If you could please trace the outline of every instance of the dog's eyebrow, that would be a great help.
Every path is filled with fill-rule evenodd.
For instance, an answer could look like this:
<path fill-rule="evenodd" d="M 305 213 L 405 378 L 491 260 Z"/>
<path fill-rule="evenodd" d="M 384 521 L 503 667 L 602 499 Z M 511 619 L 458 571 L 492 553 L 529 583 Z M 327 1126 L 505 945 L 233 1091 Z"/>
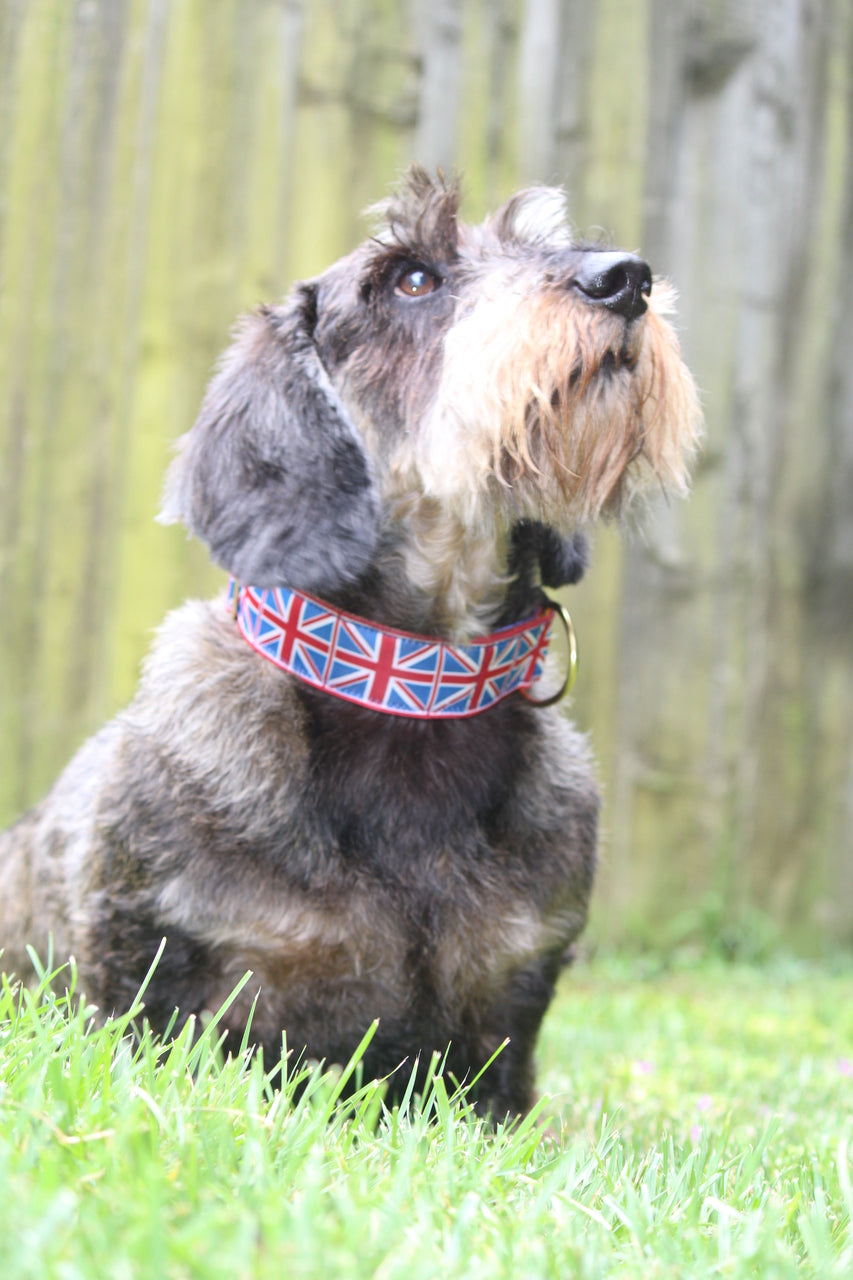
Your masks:
<path fill-rule="evenodd" d="M 375 247 L 377 257 L 385 257 L 389 260 L 407 259 L 430 262 L 451 262 L 457 260 L 459 255 L 457 234 L 455 222 L 452 237 L 436 227 L 413 225 L 402 222 L 390 221 L 387 226 L 372 236 L 369 243 Z"/>
<path fill-rule="evenodd" d="M 432 181 L 421 171 L 414 169 L 402 189 L 369 211 L 380 218 L 380 226 L 372 238 L 374 243 L 414 259 L 441 262 L 454 261 L 458 256 L 458 234 L 457 213 L 459 202 L 459 184 Z"/>

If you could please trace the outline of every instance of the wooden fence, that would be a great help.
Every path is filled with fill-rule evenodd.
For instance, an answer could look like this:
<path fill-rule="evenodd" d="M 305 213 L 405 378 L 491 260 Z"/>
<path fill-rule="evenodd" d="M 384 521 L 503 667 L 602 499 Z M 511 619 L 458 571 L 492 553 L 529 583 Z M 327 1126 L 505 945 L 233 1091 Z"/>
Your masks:
<path fill-rule="evenodd" d="M 583 661 L 573 715 L 592 732 L 605 786 L 605 839 L 596 930 L 604 934 L 676 937 L 694 924 L 736 943 L 763 912 L 798 942 L 852 937 L 853 926 L 853 10 L 846 0 L 113 0 L 0 0 L 0 803 L 5 821 L 43 793 L 77 744 L 129 698 L 154 624 L 186 594 L 208 592 L 219 580 L 200 548 L 153 522 L 171 441 L 191 424 L 211 365 L 237 313 L 324 266 L 365 234 L 358 211 L 381 196 L 410 159 L 462 169 L 472 218 L 531 179 L 565 182 L 578 229 L 642 252 L 679 286 L 682 342 L 702 390 L 709 434 L 690 503 L 656 507 L 642 535 L 603 530 L 588 580 L 571 595 Z"/>

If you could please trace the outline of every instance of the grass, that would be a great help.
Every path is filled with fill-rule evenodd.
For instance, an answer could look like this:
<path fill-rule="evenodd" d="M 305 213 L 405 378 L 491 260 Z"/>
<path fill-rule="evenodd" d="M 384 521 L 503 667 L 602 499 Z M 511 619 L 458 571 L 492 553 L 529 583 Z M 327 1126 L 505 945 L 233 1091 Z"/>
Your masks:
<path fill-rule="evenodd" d="M 377 1085 L 365 1084 L 348 1106 L 339 1101 L 346 1073 L 303 1071 L 301 1096 L 270 1089 L 259 1065 L 219 1061 L 214 1023 L 193 1046 L 186 1033 L 166 1047 L 128 1036 L 129 1018 L 93 1029 L 85 1012 L 43 985 L 34 993 L 0 989 L 0 1273 L 5 1277 L 203 1277 L 521 1277 L 848 1276 L 853 1273 L 852 968 L 777 961 L 755 967 L 707 958 L 667 966 L 646 960 L 603 959 L 568 973 L 542 1033 L 540 1083 L 547 1094 L 541 1115 L 491 1134 L 474 1118 L 462 1092 L 436 1072 L 423 1097 L 388 1113 Z"/>

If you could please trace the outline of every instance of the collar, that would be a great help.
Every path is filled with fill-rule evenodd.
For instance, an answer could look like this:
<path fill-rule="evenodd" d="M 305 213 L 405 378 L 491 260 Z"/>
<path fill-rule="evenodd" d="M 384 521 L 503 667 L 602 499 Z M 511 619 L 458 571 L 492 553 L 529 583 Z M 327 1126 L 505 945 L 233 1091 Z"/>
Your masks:
<path fill-rule="evenodd" d="M 548 647 L 554 612 L 565 613 L 550 600 L 535 616 L 463 645 L 382 627 L 286 587 L 262 588 L 242 585 L 230 579 L 228 602 L 239 631 L 251 647 L 275 666 L 336 697 L 386 714 L 423 719 L 470 717 L 488 709 L 514 692 L 524 693 L 540 676 Z"/>

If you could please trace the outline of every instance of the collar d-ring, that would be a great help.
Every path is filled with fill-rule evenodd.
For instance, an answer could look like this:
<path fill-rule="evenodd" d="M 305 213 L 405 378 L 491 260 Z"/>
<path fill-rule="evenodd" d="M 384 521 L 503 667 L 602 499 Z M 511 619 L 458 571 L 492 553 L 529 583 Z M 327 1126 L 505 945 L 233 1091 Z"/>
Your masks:
<path fill-rule="evenodd" d="M 578 660 L 577 640 L 572 620 L 567 608 L 558 601 L 547 596 L 547 604 L 562 622 L 565 630 L 568 649 L 568 665 L 565 677 L 560 687 L 554 694 L 542 699 L 532 698 L 528 689 L 521 690 L 522 694 L 531 705 L 538 708 L 548 707 L 560 701 L 572 690 L 577 676 Z"/>

